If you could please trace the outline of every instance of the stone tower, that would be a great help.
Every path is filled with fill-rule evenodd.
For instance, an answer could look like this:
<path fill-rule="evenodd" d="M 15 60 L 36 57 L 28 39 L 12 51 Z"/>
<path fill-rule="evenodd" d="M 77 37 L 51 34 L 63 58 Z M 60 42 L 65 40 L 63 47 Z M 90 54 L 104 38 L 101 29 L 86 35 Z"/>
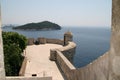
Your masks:
<path fill-rule="evenodd" d="M 68 41 L 73 41 L 73 36 L 71 32 L 69 31 L 65 33 L 64 36 L 64 45 L 67 45 L 68 43 Z"/>
<path fill-rule="evenodd" d="M 5 80 L 5 70 L 4 70 L 4 57 L 3 56 L 2 34 L 1 34 L 1 10 L 0 10 L 0 80 Z M 0 8 L 1 9 L 1 8 Z"/>

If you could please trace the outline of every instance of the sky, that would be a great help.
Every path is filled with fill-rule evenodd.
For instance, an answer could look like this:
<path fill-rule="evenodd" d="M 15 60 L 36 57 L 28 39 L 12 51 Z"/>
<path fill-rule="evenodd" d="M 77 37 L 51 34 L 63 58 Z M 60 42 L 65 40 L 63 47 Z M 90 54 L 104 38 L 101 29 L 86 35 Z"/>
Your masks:
<path fill-rule="evenodd" d="M 1 5 L 2 23 L 5 24 L 17 24 L 22 25 L 28 23 L 35 22 L 35 23 L 43 21 L 50 21 L 58 24 L 62 26 L 87 26 L 104 27 L 110 27 L 111 25 L 111 7 L 112 1 L 110 0 L 1 0 Z"/>

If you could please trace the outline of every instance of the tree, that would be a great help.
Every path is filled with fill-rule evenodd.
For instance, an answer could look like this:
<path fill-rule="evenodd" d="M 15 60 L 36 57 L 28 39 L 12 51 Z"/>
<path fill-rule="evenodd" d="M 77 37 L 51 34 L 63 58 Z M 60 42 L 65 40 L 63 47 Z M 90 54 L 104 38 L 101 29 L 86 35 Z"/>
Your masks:
<path fill-rule="evenodd" d="M 26 37 L 15 32 L 4 32 L 2 33 L 3 39 L 4 53 L 5 67 L 6 75 L 9 76 L 17 76 L 19 74 L 19 70 L 20 70 L 23 59 L 22 55 L 21 54 L 25 48 L 27 44 L 27 40 Z"/>

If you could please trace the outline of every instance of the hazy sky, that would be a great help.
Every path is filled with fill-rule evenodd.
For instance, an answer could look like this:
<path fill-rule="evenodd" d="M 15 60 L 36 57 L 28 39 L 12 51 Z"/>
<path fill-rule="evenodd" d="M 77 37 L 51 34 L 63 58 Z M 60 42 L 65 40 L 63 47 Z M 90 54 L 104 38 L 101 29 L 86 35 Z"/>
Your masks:
<path fill-rule="evenodd" d="M 110 0 L 1 0 L 2 22 L 4 24 L 23 24 L 33 22 L 40 22 L 45 20 L 49 21 L 54 22 L 62 26 L 110 26 L 111 24 L 111 5 L 112 1 Z"/>

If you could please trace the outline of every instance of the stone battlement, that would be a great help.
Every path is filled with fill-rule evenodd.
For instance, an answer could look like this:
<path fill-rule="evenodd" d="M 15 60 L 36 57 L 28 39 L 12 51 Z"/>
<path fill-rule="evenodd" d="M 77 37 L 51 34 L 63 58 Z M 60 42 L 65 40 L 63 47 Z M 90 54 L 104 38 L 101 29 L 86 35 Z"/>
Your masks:
<path fill-rule="evenodd" d="M 57 39 L 53 39 L 41 37 L 36 39 L 32 38 L 28 38 L 28 45 L 39 44 L 43 44 L 48 43 L 57 44 L 64 45 L 64 46 L 68 44 L 68 42 L 73 40 L 73 36 L 71 32 L 70 33 L 69 31 L 64 34 L 64 39 L 63 40 Z"/>
<path fill-rule="evenodd" d="M 64 40 L 57 39 L 53 39 L 40 37 L 41 38 L 36 39 L 32 38 L 28 38 L 28 45 L 32 45 L 37 43 L 38 44 L 47 44 L 45 43 L 57 44 L 64 45 Z"/>

